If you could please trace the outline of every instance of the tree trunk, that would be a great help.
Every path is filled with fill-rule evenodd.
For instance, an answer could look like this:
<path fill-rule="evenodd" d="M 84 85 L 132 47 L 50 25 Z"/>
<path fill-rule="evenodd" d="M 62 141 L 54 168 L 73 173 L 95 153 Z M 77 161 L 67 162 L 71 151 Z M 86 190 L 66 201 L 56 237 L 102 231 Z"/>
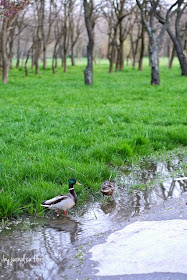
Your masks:
<path fill-rule="evenodd" d="M 94 44 L 92 40 L 89 40 L 89 42 L 87 48 L 87 66 L 84 72 L 85 80 L 85 84 L 88 85 L 92 85 L 93 81 L 93 50 Z"/>
<path fill-rule="evenodd" d="M 77 59 L 80 63 L 82 59 L 82 46 L 80 41 L 77 48 Z"/>
<path fill-rule="evenodd" d="M 35 62 L 35 74 L 38 75 L 39 73 L 39 63 L 38 58 Z"/>
<path fill-rule="evenodd" d="M 2 58 L 1 49 L 1 45 L 0 48 L 0 77 L 2 73 Z"/>
<path fill-rule="evenodd" d="M 173 42 L 176 52 L 177 56 L 179 60 L 180 65 L 182 73 L 181 74 L 185 76 L 187 76 L 187 56 L 185 52 L 185 50 L 183 50 L 181 45 L 177 39 L 171 31 L 169 27 L 168 26 L 167 31 L 170 37 Z"/>
<path fill-rule="evenodd" d="M 117 49 L 117 53 L 116 64 L 115 70 L 116 72 L 119 71 L 120 67 L 120 46 L 118 45 L 116 49 Z"/>
<path fill-rule="evenodd" d="M 46 55 L 46 46 L 44 46 L 43 49 L 43 69 L 46 69 L 47 64 Z"/>
<path fill-rule="evenodd" d="M 169 56 L 169 59 L 168 66 L 170 70 L 172 67 L 173 60 L 175 55 L 175 48 L 173 44 L 172 50 Z"/>
<path fill-rule="evenodd" d="M 63 65 L 64 71 L 66 74 L 67 70 L 67 53 L 65 52 L 63 56 Z"/>
<path fill-rule="evenodd" d="M 8 61 L 4 59 L 3 62 L 3 67 L 2 80 L 3 84 L 7 84 L 8 82 L 8 78 L 9 66 Z"/>
<path fill-rule="evenodd" d="M 139 61 L 139 71 L 142 71 L 143 69 L 143 60 L 145 48 L 145 27 L 143 23 L 142 25 L 141 40 L 141 47 Z"/>
<path fill-rule="evenodd" d="M 151 65 L 151 85 L 160 85 L 159 69 L 158 56 L 158 46 L 156 42 L 152 44 L 151 45 L 150 49 Z"/>
<path fill-rule="evenodd" d="M 121 72 L 124 68 L 124 57 L 123 46 L 123 42 L 121 42 L 120 49 L 120 54 L 121 52 L 120 59 L 120 70 Z"/>
<path fill-rule="evenodd" d="M 19 32 L 18 38 L 17 45 L 18 43 L 17 48 L 17 55 L 16 68 L 19 68 L 20 64 L 20 34 Z"/>
<path fill-rule="evenodd" d="M 71 62 L 72 66 L 75 66 L 75 61 L 74 50 L 74 46 L 72 43 L 71 48 Z"/>
<path fill-rule="evenodd" d="M 9 60 L 6 47 L 7 35 L 8 22 L 6 16 L 3 20 L 2 28 L 1 41 L 1 47 L 2 63 L 2 80 L 3 84 L 7 84 L 8 82 L 9 63 Z"/>
<path fill-rule="evenodd" d="M 117 56 L 116 67 L 116 71 L 120 71 L 124 69 L 124 62 L 123 47 L 123 42 L 120 42 L 119 46 L 117 48 Z M 114 56 L 115 58 L 115 53 Z"/>
<path fill-rule="evenodd" d="M 94 3 L 90 2 L 88 4 L 87 0 L 84 0 L 84 10 L 85 22 L 88 36 L 87 55 L 87 66 L 84 72 L 85 84 L 88 85 L 92 85 L 93 83 L 93 58 L 94 40 L 94 31 L 95 21 L 93 18 L 93 14 L 90 13 L 94 11 L 88 6 Z"/>
<path fill-rule="evenodd" d="M 110 64 L 109 69 L 109 73 L 112 73 L 113 71 L 113 66 L 115 62 L 116 52 L 116 41 L 114 40 L 113 39 L 111 53 Z"/>

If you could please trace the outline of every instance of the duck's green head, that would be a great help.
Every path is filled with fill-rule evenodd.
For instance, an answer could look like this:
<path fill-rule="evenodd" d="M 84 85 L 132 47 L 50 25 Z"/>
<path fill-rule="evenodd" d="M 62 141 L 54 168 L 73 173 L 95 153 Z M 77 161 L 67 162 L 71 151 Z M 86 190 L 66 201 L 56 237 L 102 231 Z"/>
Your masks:
<path fill-rule="evenodd" d="M 75 179 L 70 179 L 69 181 L 69 185 L 71 185 L 71 186 L 76 184 L 77 185 L 82 185 Z"/>

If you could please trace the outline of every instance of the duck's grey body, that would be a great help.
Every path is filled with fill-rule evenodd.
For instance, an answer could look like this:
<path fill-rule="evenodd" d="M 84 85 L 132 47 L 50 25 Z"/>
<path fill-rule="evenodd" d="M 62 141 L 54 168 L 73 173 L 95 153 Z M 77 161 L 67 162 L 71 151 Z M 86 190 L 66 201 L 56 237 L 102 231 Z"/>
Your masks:
<path fill-rule="evenodd" d="M 60 195 L 58 196 L 43 202 L 42 201 L 42 206 L 52 209 L 56 210 L 56 209 L 65 211 L 73 207 L 76 203 L 77 198 L 76 200 L 75 197 L 70 193 L 66 195 Z"/>

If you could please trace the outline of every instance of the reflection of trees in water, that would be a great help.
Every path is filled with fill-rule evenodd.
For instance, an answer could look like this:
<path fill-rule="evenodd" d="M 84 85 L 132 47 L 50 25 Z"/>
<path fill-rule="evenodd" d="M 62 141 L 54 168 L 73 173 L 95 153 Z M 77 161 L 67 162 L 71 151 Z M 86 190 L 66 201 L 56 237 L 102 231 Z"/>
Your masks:
<path fill-rule="evenodd" d="M 179 173 L 181 170 L 181 177 L 183 176 L 184 172 L 182 167 L 181 167 L 184 160 L 179 159 L 175 159 L 167 162 L 158 162 L 148 161 L 142 162 L 141 166 L 136 166 L 131 169 L 125 169 L 124 172 L 128 175 L 124 175 L 118 179 L 118 183 L 119 187 L 121 185 L 119 193 L 119 197 L 117 199 L 117 205 L 116 207 L 117 211 L 121 213 L 121 216 L 128 217 L 133 216 L 140 213 L 142 210 L 151 208 L 151 204 L 158 203 L 165 200 L 169 197 L 176 197 L 180 196 L 183 192 L 187 191 L 187 180 L 182 180 L 184 179 L 177 180 L 173 178 L 173 174 Z M 143 190 L 133 189 L 134 185 L 140 185 L 144 184 L 147 186 L 152 185 L 154 186 L 152 188 L 148 187 Z M 131 190 L 129 194 L 129 189 Z"/>
<path fill-rule="evenodd" d="M 71 257 L 70 250 L 73 246 L 72 245 L 77 239 L 77 237 L 81 230 L 79 223 L 76 222 L 67 217 L 68 218 L 60 218 L 46 221 L 48 223 L 42 221 L 42 227 L 38 226 L 38 224 L 34 227 L 29 227 L 25 228 L 24 222 L 20 228 L 12 230 L 6 230 L 1 233 L 0 246 L 0 259 L 7 258 L 23 258 L 24 254 L 26 258 L 32 260 L 28 262 L 21 261 L 19 262 L 13 262 L 13 264 L 8 266 L 6 262 L 0 261 L 1 276 L 5 279 L 23 280 L 28 279 L 55 279 L 56 276 L 61 276 L 63 272 L 70 257 Z M 40 258 L 40 261 L 36 262 L 36 258 Z"/>
<path fill-rule="evenodd" d="M 66 264 L 69 259 L 68 257 L 70 249 L 72 248 L 72 244 L 77 240 L 78 235 L 81 230 L 78 223 L 75 221 L 67 217 L 62 219 L 60 218 L 55 219 L 50 221 L 44 225 L 42 233 L 43 235 L 44 244 L 46 251 L 46 264 L 47 264 L 46 268 L 48 271 L 48 277 L 52 277 L 56 275 L 58 275 L 63 272 L 66 267 Z"/>
<path fill-rule="evenodd" d="M 22 228 L 18 227 L 18 229 L 13 228 L 12 230 L 5 230 L 1 233 L 0 252 L 0 266 L 1 276 L 4 279 L 9 279 L 20 280 L 31 279 L 44 279 L 42 275 L 42 270 L 38 268 L 43 266 L 42 257 L 43 259 L 42 244 L 43 240 L 40 240 L 41 234 L 36 232 L 29 229 L 24 229 L 25 225 L 23 222 Z M 8 262 L 3 262 L 3 256 L 9 260 L 14 259 L 11 265 L 6 263 Z M 38 249 L 41 247 L 41 250 Z"/>

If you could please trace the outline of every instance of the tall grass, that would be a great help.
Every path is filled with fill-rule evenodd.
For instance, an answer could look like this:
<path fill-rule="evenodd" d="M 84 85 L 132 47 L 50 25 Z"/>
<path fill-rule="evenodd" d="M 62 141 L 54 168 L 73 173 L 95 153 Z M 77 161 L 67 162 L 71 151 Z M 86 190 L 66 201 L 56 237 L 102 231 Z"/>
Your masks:
<path fill-rule="evenodd" d="M 146 62 L 144 71 L 140 72 L 130 67 L 121 72 L 108 74 L 108 66 L 105 62 L 94 66 L 94 85 L 89 87 L 84 85 L 83 71 L 86 65 L 81 64 L 75 67 L 69 66 L 67 74 L 59 67 L 56 74 L 52 75 L 50 67 L 45 70 L 41 69 L 39 75 L 35 76 L 34 71 L 30 70 L 29 77 L 25 77 L 23 68 L 10 70 L 9 84 L 0 86 L 0 201 L 0 217 L 9 217 L 24 212 L 41 214 L 43 210 L 40 206 L 41 201 L 61 193 L 68 191 L 68 179 L 75 176 L 84 186 L 76 189 L 79 197 L 79 201 L 84 202 L 92 194 L 98 191 L 100 185 L 104 180 L 115 176 L 115 168 L 135 160 L 140 157 L 185 146 L 187 142 L 186 117 L 186 103 L 187 83 L 185 77 L 181 77 L 178 62 L 170 71 L 163 59 L 160 66 L 161 84 L 158 88 L 150 86 L 150 70 Z M 60 181 L 64 183 L 60 187 Z"/>

